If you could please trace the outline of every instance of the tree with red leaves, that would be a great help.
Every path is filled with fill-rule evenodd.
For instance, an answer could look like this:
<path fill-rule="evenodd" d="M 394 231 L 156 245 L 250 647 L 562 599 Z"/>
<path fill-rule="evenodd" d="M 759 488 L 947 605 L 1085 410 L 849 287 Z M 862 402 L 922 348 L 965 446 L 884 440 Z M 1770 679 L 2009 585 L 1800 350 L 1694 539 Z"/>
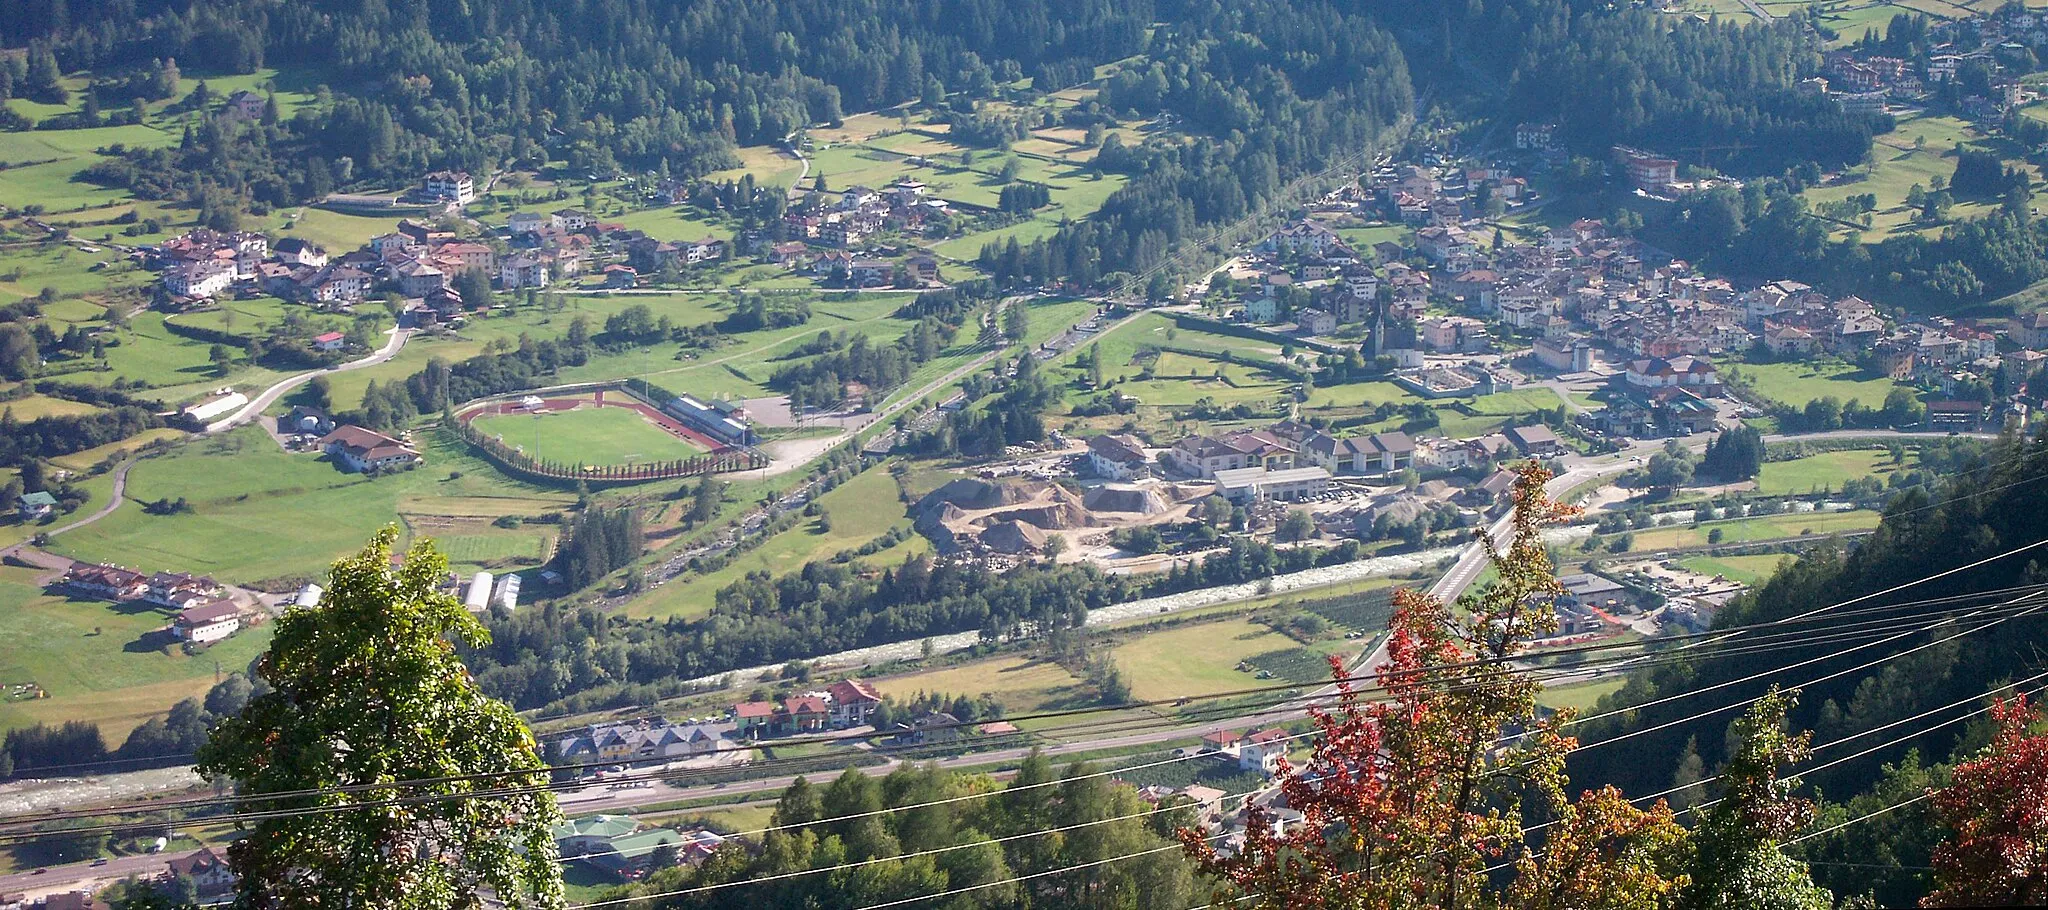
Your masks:
<path fill-rule="evenodd" d="M 1936 813 L 1952 834 L 1933 853 L 1935 888 L 1923 901 L 1924 907 L 2048 905 L 2048 735 L 2034 734 L 2028 728 L 2040 717 L 2023 696 L 1998 702 L 1993 712 L 1998 728 L 1990 747 L 1980 756 L 1955 768 L 1950 786 L 1932 792 Z"/>
<path fill-rule="evenodd" d="M 1675 871 L 1685 836 L 1664 804 L 1638 809 L 1611 787 L 1585 794 L 1575 803 L 1565 798 L 1564 757 L 1575 743 L 1559 731 L 1570 711 L 1537 717 L 1538 683 L 1508 665 L 1530 642 L 1557 630 L 1552 601 L 1561 592 L 1539 535 L 1541 528 L 1574 512 L 1544 495 L 1549 472 L 1533 464 L 1522 470 L 1513 492 L 1512 537 L 1504 551 L 1483 535 L 1480 541 L 1500 574 L 1498 583 L 1461 599 L 1455 611 L 1436 597 L 1411 590 L 1397 592 L 1386 663 L 1376 673 L 1383 697 L 1367 703 L 1334 660 L 1339 702 L 1334 709 L 1311 711 L 1319 735 L 1303 768 L 1282 762 L 1277 784 L 1288 806 L 1302 813 L 1304 822 L 1278 835 L 1255 806 L 1242 845 L 1228 854 L 1217 851 L 1202 832 L 1182 831 L 1184 846 L 1206 872 L 1227 881 L 1241 896 L 1232 906 L 1295 910 L 1301 908 L 1487 907 L 1508 903 L 1528 907 L 1657 906 L 1686 883 Z M 1524 803 L 1533 813 L 1550 817 L 1545 850 L 1531 850 L 1524 840 Z M 1505 889 L 1487 873 L 1507 864 L 1516 871 Z"/>

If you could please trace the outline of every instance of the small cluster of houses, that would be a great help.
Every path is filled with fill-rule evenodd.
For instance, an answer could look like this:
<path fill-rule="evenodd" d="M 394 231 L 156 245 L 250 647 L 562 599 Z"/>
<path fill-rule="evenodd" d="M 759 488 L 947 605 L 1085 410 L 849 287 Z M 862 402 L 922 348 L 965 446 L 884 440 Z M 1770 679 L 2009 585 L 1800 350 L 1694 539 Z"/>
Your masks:
<path fill-rule="evenodd" d="M 179 573 L 163 572 L 147 575 L 114 565 L 74 563 L 61 580 L 65 587 L 82 596 L 125 603 L 140 602 L 174 611 L 175 617 L 167 630 L 178 639 L 196 646 L 226 639 L 244 625 L 244 614 L 223 585 L 208 577 Z"/>
<path fill-rule="evenodd" d="M 736 737 L 746 739 L 803 734 L 865 725 L 882 702 L 880 693 L 866 682 L 854 679 L 842 679 L 821 690 L 802 692 L 776 702 L 756 701 L 737 703 L 731 707 L 728 714 Z"/>
<path fill-rule="evenodd" d="M 1519 457 L 1550 458 L 1566 452 L 1556 433 L 1540 424 L 1513 427 L 1483 437 L 1462 440 L 1391 432 L 1339 438 L 1297 421 L 1282 421 L 1264 429 L 1185 437 L 1154 453 L 1143 441 L 1127 434 L 1107 434 L 1088 438 L 1086 460 L 1093 474 L 1114 481 L 1128 481 L 1158 474 L 1171 477 L 1210 480 L 1217 483 L 1217 493 L 1234 502 L 1254 500 L 1299 501 L 1327 492 L 1333 476 L 1384 476 L 1411 469 L 1421 473 L 1439 473 L 1489 465 L 1502 459 Z"/>
<path fill-rule="evenodd" d="M 678 761 L 732 751 L 737 727 L 731 722 L 701 722 L 677 724 L 655 718 L 626 723 L 596 724 L 554 739 L 552 746 L 555 764 L 586 766 Z"/>
<path fill-rule="evenodd" d="M 886 230 L 910 234 L 919 233 L 930 219 L 950 213 L 950 203 L 929 193 L 926 185 L 912 178 L 905 178 L 880 191 L 863 186 L 851 186 L 840 192 L 836 202 L 828 202 L 823 194 L 810 194 L 785 213 L 783 220 L 789 238 L 840 250 L 856 250 L 868 245 L 870 239 Z"/>
<path fill-rule="evenodd" d="M 217 904 L 233 897 L 238 880 L 224 855 L 210 847 L 166 860 L 166 868 L 152 880 L 168 894 L 179 894 L 181 880 L 190 881 L 201 904 Z M 93 889 L 77 889 L 50 893 L 32 900 L 23 893 L 0 894 L 0 910 L 108 910 L 110 904 L 97 898 Z"/>
<path fill-rule="evenodd" d="M 283 298 L 311 302 L 359 301 L 372 285 L 372 275 L 351 263 L 330 261 L 326 250 L 299 238 L 284 238 L 273 247 L 266 235 L 253 232 L 225 232 L 201 228 L 159 244 L 149 251 L 148 265 L 158 271 L 163 291 L 171 307 L 181 309 L 203 300 L 238 291 L 269 293 Z"/>
<path fill-rule="evenodd" d="M 1801 91 L 1833 98 L 1846 112 L 1881 113 L 1889 101 L 1919 102 L 1951 85 L 1964 85 L 1963 70 L 1970 66 L 1981 66 L 1987 77 L 1977 91 L 1950 97 L 1971 120 L 1998 121 L 2036 96 L 2023 79 L 2039 64 L 2031 49 L 2048 45 L 2048 14 L 2021 6 L 2001 6 L 1979 15 L 1933 18 L 1928 22 L 1926 51 L 1913 60 L 1884 53 L 1861 52 L 1853 46 L 1827 53 L 1820 74 L 1800 82 Z"/>

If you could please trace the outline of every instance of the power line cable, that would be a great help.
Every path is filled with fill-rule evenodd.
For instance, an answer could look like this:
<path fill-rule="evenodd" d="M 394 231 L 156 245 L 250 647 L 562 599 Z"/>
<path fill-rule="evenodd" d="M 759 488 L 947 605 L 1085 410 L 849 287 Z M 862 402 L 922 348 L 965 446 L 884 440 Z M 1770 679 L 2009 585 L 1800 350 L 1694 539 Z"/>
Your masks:
<path fill-rule="evenodd" d="M 249 812 L 235 815 L 210 817 L 208 821 L 235 821 L 258 820 L 301 814 L 310 814 L 455 799 L 505 797 L 549 790 L 581 789 L 587 785 L 581 782 L 551 783 L 544 785 L 516 787 L 448 794 L 434 794 L 351 804 Z M 546 768 L 520 772 L 505 772 L 451 777 L 447 779 L 360 785 L 287 793 L 249 795 L 266 801 L 298 796 L 314 796 L 373 790 L 387 791 L 404 786 L 498 778 L 531 776 L 546 773 Z M 29 825 L 74 818 L 121 814 L 123 807 L 102 807 L 65 813 L 49 813 L 0 819 L 0 824 Z M 1731 653 L 1747 653 L 1809 647 L 1828 642 L 1829 636 L 1809 636 L 1799 641 L 1776 645 L 1756 644 L 1731 649 Z M 218 805 L 222 800 L 201 799 L 178 802 L 136 806 L 132 811 L 141 812 L 167 811 L 178 808 Z M 692 768 L 617 779 L 621 783 L 637 783 L 678 778 L 707 773 Z M 1276 709 L 1251 713 L 1247 716 L 1276 713 L 1290 713 L 1307 708 L 1311 699 L 1297 706 L 1288 704 L 1294 698 L 1290 696 Z M 1567 665 L 1542 671 L 1559 676 L 1579 675 L 1587 671 L 1587 665 Z M 1639 665 L 1646 657 L 1626 657 L 1614 662 L 1615 667 Z M 1177 718 L 1160 718 L 1146 721 L 1142 725 L 1180 725 Z M 1683 657 L 1688 661 L 1719 656 L 1715 651 Z M 817 757 L 788 760 L 813 766 Z M 1228 705 L 1211 710 L 1242 711 L 1242 706 Z M 0 837 L 19 836 L 30 832 L 0 832 Z M 1870 633 L 1849 633 L 1846 637 L 1867 637 Z M 108 826 L 110 830 L 134 826 L 130 825 Z M 1187 760 L 1195 756 L 1186 756 L 1169 761 Z M 1906 634 L 1921 631 L 1923 627 L 1909 630 Z M 1255 691 L 1270 691 L 1273 687 L 1264 687 Z M 1101 725 L 1088 725 L 1092 729 L 1101 729 Z M 1355 694 L 1374 690 L 1354 690 Z M 1383 692 L 1385 687 L 1374 687 Z"/>

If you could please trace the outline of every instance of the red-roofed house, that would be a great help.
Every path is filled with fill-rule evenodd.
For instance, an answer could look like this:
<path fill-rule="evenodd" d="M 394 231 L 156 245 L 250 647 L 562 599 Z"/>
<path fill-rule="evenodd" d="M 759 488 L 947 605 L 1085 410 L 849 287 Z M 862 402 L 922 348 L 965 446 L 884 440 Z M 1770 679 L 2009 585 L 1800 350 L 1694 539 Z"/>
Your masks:
<path fill-rule="evenodd" d="M 358 426 L 346 425 L 337 428 L 317 442 L 325 452 L 347 471 L 359 473 L 384 470 L 418 462 L 421 456 L 398 440 Z"/>
<path fill-rule="evenodd" d="M 1285 753 L 1289 736 L 1283 729 L 1267 728 L 1248 734 L 1239 747 L 1239 766 L 1243 769 L 1271 773 L 1276 770 L 1278 761 Z"/>
<path fill-rule="evenodd" d="M 862 680 L 843 679 L 831 685 L 827 690 L 831 700 L 831 724 L 836 727 L 849 727 L 863 725 L 869 722 L 870 715 L 882 703 L 881 695 L 869 684 Z"/>
<path fill-rule="evenodd" d="M 233 892 L 237 881 L 225 858 L 210 848 L 203 848 L 193 853 L 167 861 L 168 871 L 165 878 L 172 880 L 182 877 L 190 878 L 194 883 L 199 897 L 203 900 L 221 897 Z"/>
<path fill-rule="evenodd" d="M 66 585 L 88 595 L 114 600 L 126 600 L 144 596 L 149 590 L 146 576 L 117 566 L 77 563 L 70 568 L 65 577 Z"/>
<path fill-rule="evenodd" d="M 1202 737 L 1202 745 L 1205 750 L 1221 752 L 1237 745 L 1242 738 L 1242 734 L 1235 730 L 1222 730 L 1209 733 Z"/>
<path fill-rule="evenodd" d="M 807 695 L 786 699 L 783 705 L 785 721 L 792 731 L 799 733 L 820 731 L 826 729 L 832 718 L 831 705 L 823 698 Z"/>
<path fill-rule="evenodd" d="M 345 343 L 345 335 L 340 332 L 329 332 L 316 336 L 312 340 L 312 345 L 317 350 L 325 352 L 336 352 L 341 350 Z"/>
<path fill-rule="evenodd" d="M 735 704 L 731 711 L 736 727 L 736 734 L 743 736 L 771 728 L 776 720 L 776 707 L 773 703 L 756 701 Z"/>

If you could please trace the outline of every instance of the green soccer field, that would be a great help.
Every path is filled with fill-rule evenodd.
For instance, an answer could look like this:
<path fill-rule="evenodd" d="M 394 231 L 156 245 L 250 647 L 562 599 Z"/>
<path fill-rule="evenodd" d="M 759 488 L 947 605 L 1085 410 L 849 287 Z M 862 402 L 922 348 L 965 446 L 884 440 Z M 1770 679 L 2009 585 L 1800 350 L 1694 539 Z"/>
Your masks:
<path fill-rule="evenodd" d="M 478 417 L 471 425 L 484 433 L 499 436 L 509 445 L 519 446 L 534 457 L 555 462 L 606 465 L 666 461 L 703 454 L 706 449 L 675 436 L 652 423 L 636 410 L 614 407 L 597 408 L 585 407 L 571 411 L 539 415 L 513 414 Z"/>

